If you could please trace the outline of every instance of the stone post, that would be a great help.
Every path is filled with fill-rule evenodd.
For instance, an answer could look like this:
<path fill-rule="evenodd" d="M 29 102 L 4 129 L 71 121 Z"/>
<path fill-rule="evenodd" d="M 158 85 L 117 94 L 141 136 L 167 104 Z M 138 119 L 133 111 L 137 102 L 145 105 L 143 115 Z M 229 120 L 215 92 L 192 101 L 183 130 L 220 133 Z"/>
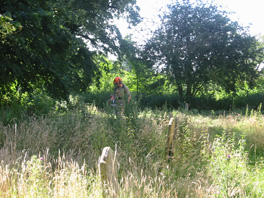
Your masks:
<path fill-rule="evenodd" d="M 119 187 L 118 184 L 118 171 L 116 155 L 110 147 L 105 147 L 102 152 L 102 154 L 99 160 L 99 167 L 101 179 L 103 195 L 104 198 L 109 197 L 113 198 L 117 198 L 118 196 Z"/>

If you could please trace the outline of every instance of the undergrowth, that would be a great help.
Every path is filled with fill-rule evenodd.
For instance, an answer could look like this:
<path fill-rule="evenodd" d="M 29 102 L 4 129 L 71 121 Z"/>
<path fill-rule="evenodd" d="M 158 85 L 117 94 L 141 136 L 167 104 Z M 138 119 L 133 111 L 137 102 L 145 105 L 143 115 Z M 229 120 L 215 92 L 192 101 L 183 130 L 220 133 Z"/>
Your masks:
<path fill-rule="evenodd" d="M 111 108 L 107 107 L 100 109 L 93 104 L 80 104 L 76 107 L 43 116 L 29 116 L 19 120 L 8 123 L 0 122 L 0 140 L 1 144 L 0 155 L 1 162 L 0 169 L 0 197 L 101 197 L 102 193 L 98 165 L 98 159 L 104 147 L 109 146 L 117 151 L 119 191 L 120 197 L 263 197 L 264 185 L 263 156 L 264 146 L 262 141 L 263 137 L 264 121 L 261 111 L 252 111 L 244 115 L 235 112 L 226 114 L 225 112 L 216 114 L 212 111 L 202 115 L 195 111 L 170 110 L 165 107 L 161 109 L 147 109 L 141 110 L 136 104 L 128 107 L 123 116 L 115 116 Z M 166 154 L 166 144 L 168 132 L 168 124 L 171 116 L 177 120 L 171 160 L 169 162 Z"/>

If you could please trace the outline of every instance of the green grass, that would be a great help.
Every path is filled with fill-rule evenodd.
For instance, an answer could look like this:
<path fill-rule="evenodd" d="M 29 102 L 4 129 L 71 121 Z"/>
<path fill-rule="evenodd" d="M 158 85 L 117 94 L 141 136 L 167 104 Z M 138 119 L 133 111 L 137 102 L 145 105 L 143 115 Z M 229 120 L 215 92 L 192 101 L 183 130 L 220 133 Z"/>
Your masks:
<path fill-rule="evenodd" d="M 245 115 L 237 113 L 219 113 L 210 112 L 202 115 L 195 111 L 171 111 L 165 108 L 161 110 L 146 109 L 141 110 L 136 106 L 131 106 L 123 117 L 117 119 L 109 108 L 99 109 L 93 105 L 84 105 L 79 104 L 77 108 L 72 108 L 66 111 L 36 117 L 32 116 L 7 124 L 0 121 L 0 139 L 1 143 L 0 156 L 1 161 L 0 168 L 0 197 L 102 197 L 101 184 L 98 167 L 98 159 L 104 147 L 109 146 L 113 149 L 117 148 L 117 157 L 119 165 L 119 173 L 120 197 L 263 197 L 264 185 L 264 166 L 263 155 L 264 149 L 263 136 L 264 122 L 263 115 L 258 111 L 253 111 Z M 178 125 L 175 141 L 173 147 L 173 156 L 171 161 L 167 162 L 166 149 L 167 133 L 170 116 L 177 117 Z"/>

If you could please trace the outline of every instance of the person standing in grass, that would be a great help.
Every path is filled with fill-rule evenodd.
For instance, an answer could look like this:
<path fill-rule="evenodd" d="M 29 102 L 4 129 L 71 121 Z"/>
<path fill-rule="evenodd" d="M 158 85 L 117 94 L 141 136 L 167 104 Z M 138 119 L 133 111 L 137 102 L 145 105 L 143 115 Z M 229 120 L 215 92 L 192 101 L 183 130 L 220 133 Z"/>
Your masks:
<path fill-rule="evenodd" d="M 113 96 L 114 94 L 115 102 L 116 104 L 121 106 L 121 111 L 123 114 L 125 104 L 128 103 L 130 103 L 131 99 L 131 94 L 129 89 L 122 81 L 120 77 L 116 77 L 114 80 L 114 84 L 115 86 Z"/>

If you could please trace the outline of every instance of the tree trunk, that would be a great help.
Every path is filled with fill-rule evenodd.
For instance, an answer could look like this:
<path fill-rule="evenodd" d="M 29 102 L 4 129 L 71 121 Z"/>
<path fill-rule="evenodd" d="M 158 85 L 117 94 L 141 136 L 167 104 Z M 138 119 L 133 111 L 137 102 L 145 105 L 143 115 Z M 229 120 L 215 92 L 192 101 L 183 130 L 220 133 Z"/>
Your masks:
<path fill-rule="evenodd" d="M 182 101 L 183 97 L 183 91 L 182 84 L 178 84 L 178 90 L 180 101 Z"/>
<path fill-rule="evenodd" d="M 187 97 L 191 97 L 192 95 L 192 84 L 187 83 L 187 88 L 186 95 Z"/>

